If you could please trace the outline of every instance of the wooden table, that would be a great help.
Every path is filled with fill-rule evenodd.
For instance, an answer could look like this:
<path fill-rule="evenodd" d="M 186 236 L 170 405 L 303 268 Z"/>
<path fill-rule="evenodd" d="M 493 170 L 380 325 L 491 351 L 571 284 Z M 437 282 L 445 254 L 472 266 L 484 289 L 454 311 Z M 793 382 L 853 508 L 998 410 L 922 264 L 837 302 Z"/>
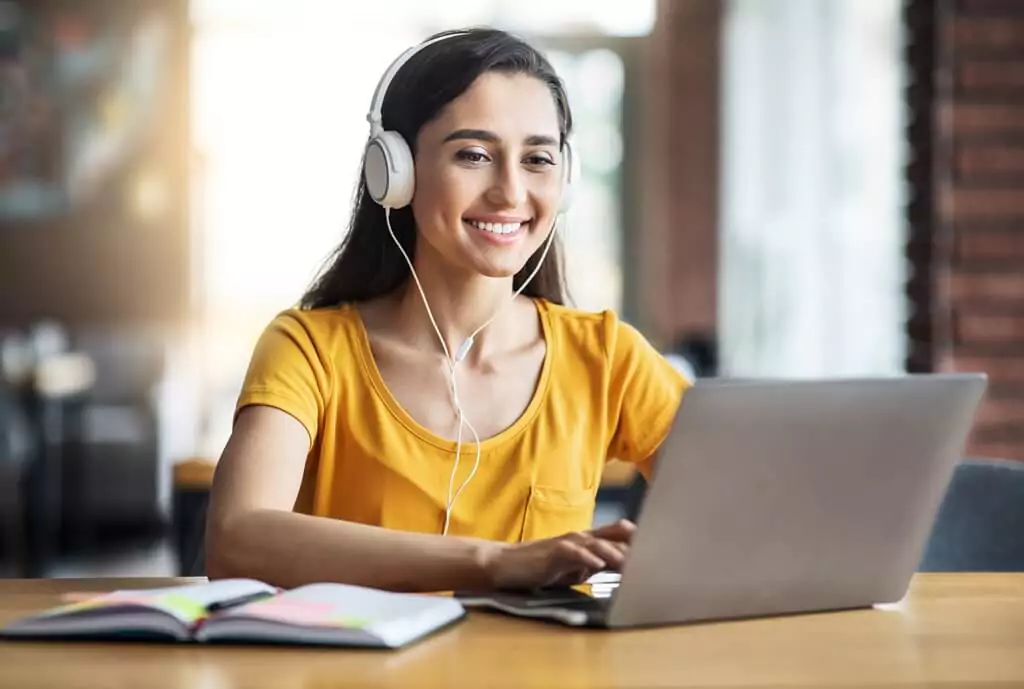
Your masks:
<path fill-rule="evenodd" d="M 581 687 L 899 687 L 1024 687 L 1024 574 L 917 575 L 906 601 L 883 609 L 614 632 L 580 631 L 476 612 L 467 621 L 398 652 L 297 648 L 144 644 L 0 642 L 0 687 L 155 687 L 271 687 L 278 689 L 321 687 L 540 687 L 562 689 Z M 0 623 L 59 602 L 62 592 L 170 585 L 174 580 L 94 580 L 0 580 Z"/>

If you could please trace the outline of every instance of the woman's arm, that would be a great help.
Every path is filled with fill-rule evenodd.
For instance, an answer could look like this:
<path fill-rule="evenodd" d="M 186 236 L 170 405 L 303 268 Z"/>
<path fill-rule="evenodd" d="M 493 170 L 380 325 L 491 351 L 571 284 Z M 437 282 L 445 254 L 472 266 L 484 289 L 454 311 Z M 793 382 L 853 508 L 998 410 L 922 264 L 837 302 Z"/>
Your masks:
<path fill-rule="evenodd" d="M 208 513 L 206 538 L 207 568 L 210 578 L 247 577 L 288 588 L 312 582 L 332 581 L 402 591 L 482 590 L 499 586 L 535 586 L 553 583 L 573 583 L 601 569 L 620 567 L 633 530 L 628 524 L 515 546 L 478 539 L 410 533 L 292 512 L 311 442 L 303 425 L 285 412 L 265 406 L 249 406 L 241 411 L 217 468 Z"/>
<path fill-rule="evenodd" d="M 292 512 L 311 440 L 302 424 L 284 412 L 270 407 L 253 406 L 242 410 L 216 470 L 207 522 L 207 568 L 211 579 L 238 576 L 256 578 L 285 588 L 316 581 L 338 581 L 397 590 L 481 589 L 490 585 L 486 564 L 497 544 L 481 540 L 414 534 Z"/>

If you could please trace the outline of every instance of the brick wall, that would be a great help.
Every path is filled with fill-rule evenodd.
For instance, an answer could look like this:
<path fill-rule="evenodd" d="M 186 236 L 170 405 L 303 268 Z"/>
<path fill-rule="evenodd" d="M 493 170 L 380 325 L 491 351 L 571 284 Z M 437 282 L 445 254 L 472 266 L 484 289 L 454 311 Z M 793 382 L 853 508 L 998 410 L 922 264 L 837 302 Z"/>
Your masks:
<path fill-rule="evenodd" d="M 986 371 L 990 377 L 990 391 L 979 412 L 968 454 L 1024 460 L 1024 2 L 1017 0 L 942 0 L 931 2 L 907 2 L 908 62 L 911 66 L 908 99 L 913 115 L 909 128 L 912 155 L 907 169 L 912 195 L 908 211 L 910 234 L 907 254 L 914 270 L 907 291 L 915 309 L 907 328 L 911 343 L 907 366 L 911 370 Z"/>

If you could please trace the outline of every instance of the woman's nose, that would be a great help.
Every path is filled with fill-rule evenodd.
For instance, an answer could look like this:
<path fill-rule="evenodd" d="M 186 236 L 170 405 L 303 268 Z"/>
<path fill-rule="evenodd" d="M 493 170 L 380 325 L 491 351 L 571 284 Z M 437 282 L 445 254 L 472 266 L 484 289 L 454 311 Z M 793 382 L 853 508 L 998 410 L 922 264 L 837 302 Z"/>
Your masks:
<path fill-rule="evenodd" d="M 490 197 L 493 203 L 499 204 L 503 207 L 512 208 L 520 206 L 526 201 L 527 193 L 527 188 L 522 172 L 518 166 L 504 165 L 498 171 L 490 192 Z"/>

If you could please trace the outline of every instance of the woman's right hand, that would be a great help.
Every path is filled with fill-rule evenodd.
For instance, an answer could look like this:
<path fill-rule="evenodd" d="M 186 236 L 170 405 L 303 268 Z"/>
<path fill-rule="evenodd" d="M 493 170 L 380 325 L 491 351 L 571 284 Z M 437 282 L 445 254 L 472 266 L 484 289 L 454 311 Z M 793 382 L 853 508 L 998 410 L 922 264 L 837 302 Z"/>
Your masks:
<path fill-rule="evenodd" d="M 569 586 L 582 583 L 598 572 L 605 570 L 618 571 L 627 557 L 635 525 L 626 519 L 614 523 L 592 530 L 568 533 L 557 537 L 518 544 L 502 544 L 490 553 L 485 565 L 494 588 L 509 589 L 537 588 L 551 586 Z"/>

